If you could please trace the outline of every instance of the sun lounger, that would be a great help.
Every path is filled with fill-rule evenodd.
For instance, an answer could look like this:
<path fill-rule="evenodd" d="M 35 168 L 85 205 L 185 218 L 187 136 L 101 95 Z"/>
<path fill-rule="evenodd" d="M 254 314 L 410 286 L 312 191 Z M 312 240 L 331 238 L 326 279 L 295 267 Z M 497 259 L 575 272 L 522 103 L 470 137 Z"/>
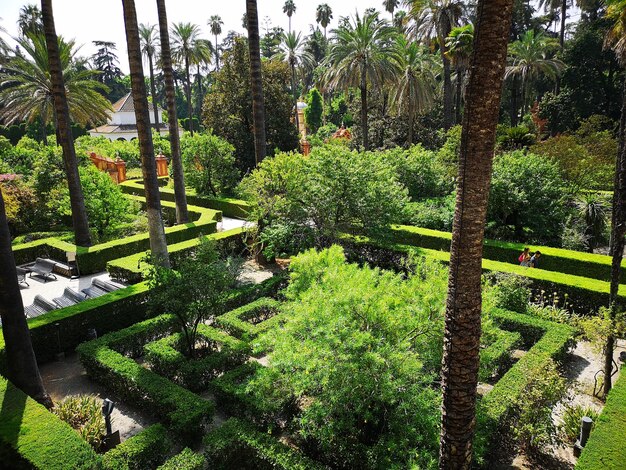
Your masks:
<path fill-rule="evenodd" d="M 48 278 L 53 277 L 56 281 L 56 275 L 52 274 L 56 263 L 53 261 L 41 258 L 37 258 L 35 264 L 29 267 L 30 271 L 30 278 L 34 274 L 38 275 L 44 278 L 44 282 L 47 282 Z"/>
<path fill-rule="evenodd" d="M 59 297 L 53 299 L 53 302 L 57 304 L 60 308 L 71 306 L 76 304 L 88 298 L 82 293 L 76 292 L 70 288 L 65 288 L 63 295 Z"/>
<path fill-rule="evenodd" d="M 115 285 L 112 283 L 97 278 L 92 280 L 92 285 L 93 285 L 99 288 L 108 292 L 111 292 L 120 288 L 119 286 Z"/>
<path fill-rule="evenodd" d="M 33 318 L 48 312 L 57 308 L 57 305 L 50 301 L 39 295 L 36 295 L 33 304 L 25 308 L 25 313 L 28 318 Z"/>

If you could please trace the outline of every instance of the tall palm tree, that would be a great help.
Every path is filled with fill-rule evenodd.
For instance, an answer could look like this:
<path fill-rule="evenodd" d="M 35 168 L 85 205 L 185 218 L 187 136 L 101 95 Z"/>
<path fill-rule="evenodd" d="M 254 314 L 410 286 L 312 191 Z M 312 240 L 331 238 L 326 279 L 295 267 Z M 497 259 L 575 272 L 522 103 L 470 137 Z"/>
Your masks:
<path fill-rule="evenodd" d="M 246 0 L 246 12 L 250 66 L 253 112 L 253 129 L 255 145 L 255 158 L 258 166 L 266 156 L 266 135 L 265 110 L 263 92 L 259 33 L 257 4 L 256 0 Z"/>
<path fill-rule="evenodd" d="M 142 53 L 148 60 L 150 79 L 150 85 L 154 116 L 156 128 L 158 132 L 160 129 L 158 106 L 154 74 L 154 59 L 156 55 L 156 49 L 158 46 L 158 41 L 156 33 L 156 25 L 144 24 L 140 24 L 139 26 L 140 42 L 141 40 Z"/>
<path fill-rule="evenodd" d="M 626 75 L 623 88 L 622 105 L 619 138 L 619 151 L 616 161 L 616 165 L 611 226 L 611 236 L 610 253 L 612 257 L 609 318 L 614 326 L 618 309 L 618 292 L 620 281 L 621 265 L 625 246 L 626 226 Z M 621 65 L 626 67 L 626 0 L 607 0 L 607 16 L 612 25 L 607 34 L 605 44 L 612 47 Z M 606 397 L 612 388 L 613 356 L 616 338 L 614 334 L 610 334 L 604 349 L 605 358 L 604 373 L 604 383 L 603 390 Z"/>
<path fill-rule="evenodd" d="M 293 15 L 296 11 L 296 6 L 294 0 L 286 0 L 284 5 L 283 8 L 283 13 L 285 13 L 288 17 L 289 21 L 288 32 L 291 33 L 291 19 Z"/>
<path fill-rule="evenodd" d="M 476 391 L 478 380 L 482 304 L 481 294 L 482 260 L 484 233 L 496 134 L 510 27 L 514 0 L 479 0 L 477 9 L 476 34 L 470 70 L 460 150 L 456 203 L 450 255 L 448 294 L 445 317 L 444 350 L 442 365 L 442 420 L 439 469 L 462 470 L 471 468 L 472 442 L 476 420 Z"/>
<path fill-rule="evenodd" d="M 151 131 L 146 89 L 142 65 L 141 45 L 139 37 L 139 31 L 134 0 L 122 0 L 131 83 L 131 87 L 138 134 L 146 201 L 150 244 L 152 256 L 157 264 L 168 267 L 170 264 L 161 211 L 161 206 L 153 143 Z"/>
<path fill-rule="evenodd" d="M 16 266 L 11 246 L 11 239 L 6 216 L 4 200 L 0 188 L 0 317 L 2 324 L 2 333 L 4 337 L 7 362 L 7 378 L 12 381 L 15 385 L 37 401 L 49 408 L 52 406 L 52 402 L 44 387 L 39 371 L 35 355 L 32 346 L 30 332 L 27 324 L 20 290 L 17 280 Z"/>
<path fill-rule="evenodd" d="M 316 22 L 320 24 L 324 30 L 324 34 L 325 40 L 327 37 L 327 27 L 330 23 L 331 19 L 333 18 L 332 9 L 327 3 L 323 3 L 318 6 L 316 10 Z"/>
<path fill-rule="evenodd" d="M 194 42 L 191 54 L 191 61 L 196 67 L 197 98 L 196 113 L 197 111 L 198 123 L 201 119 L 203 96 L 202 78 L 201 69 L 207 69 L 208 65 L 211 64 L 211 58 L 214 54 L 214 48 L 208 39 L 199 39 Z"/>
<path fill-rule="evenodd" d="M 401 34 L 405 34 L 408 20 L 407 12 L 403 10 L 400 10 L 395 12 L 393 19 L 393 25 L 398 29 Z"/>
<path fill-rule="evenodd" d="M 213 34 L 215 38 L 215 46 L 214 51 L 216 62 L 216 70 L 219 70 L 219 55 L 218 36 L 222 33 L 222 29 L 223 21 L 219 15 L 212 15 L 207 23 L 210 27 L 211 34 Z"/>
<path fill-rule="evenodd" d="M 390 97 L 391 105 L 401 110 L 406 110 L 408 121 L 408 133 L 407 146 L 413 145 L 413 127 L 416 114 L 427 110 L 433 105 L 436 94 L 436 78 L 437 66 L 432 55 L 424 48 L 415 42 L 409 42 L 404 35 L 398 35 L 395 44 L 396 50 L 392 56 L 397 62 L 399 72 L 392 88 Z"/>
<path fill-rule="evenodd" d="M 563 62 L 556 58 L 550 57 L 556 46 L 555 40 L 547 37 L 541 33 L 536 33 L 532 30 L 529 30 L 518 40 L 509 45 L 509 56 L 510 64 L 506 70 L 505 78 L 518 78 L 521 84 L 521 96 L 522 116 L 526 112 L 527 106 L 531 100 L 531 88 L 534 81 L 542 75 L 552 80 L 556 80 L 565 66 Z"/>
<path fill-rule="evenodd" d="M 91 240 L 85 203 L 81 184 L 71 128 L 70 114 L 63 73 L 63 65 L 59 51 L 59 43 L 56 33 L 51 0 L 42 0 L 42 12 L 45 35 L 45 41 L 47 46 L 48 66 L 51 88 L 57 127 L 57 143 L 62 147 L 65 172 L 67 180 L 75 239 L 76 244 L 82 246 L 91 246 Z"/>
<path fill-rule="evenodd" d="M 168 116 L 168 125 L 170 141 L 174 185 L 177 223 L 187 223 L 189 220 L 182 163 L 180 147 L 180 141 L 176 102 L 176 92 L 175 88 L 169 37 L 167 14 L 165 0 L 157 0 L 157 9 L 159 21 L 159 27 L 161 51 L 161 67 L 163 74 Z"/>
<path fill-rule="evenodd" d="M 383 4 L 384 9 L 391 15 L 391 21 L 393 24 L 394 17 L 394 13 L 395 9 L 399 6 L 400 2 L 399 0 L 383 0 L 382 4 Z"/>
<path fill-rule="evenodd" d="M 42 140 L 47 144 L 45 127 L 54 120 L 53 111 L 53 82 L 51 76 L 51 66 L 46 38 L 43 34 L 33 34 L 27 37 L 15 39 L 22 53 L 9 58 L 0 71 L 0 118 L 7 123 L 23 121 L 31 122 L 39 117 L 42 124 Z M 84 125 L 99 121 L 106 121 L 111 105 L 100 92 L 108 89 L 96 79 L 98 72 L 81 67 L 75 60 L 76 50 L 74 41 L 67 41 L 59 37 L 57 46 L 59 65 L 63 76 L 67 101 L 71 120 Z"/>
<path fill-rule="evenodd" d="M 560 48 L 563 50 L 564 46 L 566 27 L 567 11 L 569 7 L 573 5 L 573 0 L 539 0 L 538 4 L 539 8 L 543 8 L 547 11 L 556 12 L 559 10 L 558 15 L 560 19 L 560 25 L 559 40 Z M 580 3 L 580 0 L 577 2 Z"/>
<path fill-rule="evenodd" d="M 458 125 L 461 121 L 461 117 L 463 86 L 467 69 L 473 48 L 474 32 L 474 26 L 471 24 L 460 27 L 454 28 L 446 40 L 447 54 L 456 70 L 456 100 L 455 104 L 456 112 L 455 121 Z"/>
<path fill-rule="evenodd" d="M 298 133 L 300 128 L 297 104 L 298 100 L 298 93 L 296 77 L 296 67 L 302 67 L 306 70 L 311 70 L 315 62 L 312 54 L 305 50 L 306 44 L 300 33 L 296 33 L 290 32 L 281 36 L 280 52 L 276 55 L 279 60 L 284 60 L 289 64 L 291 71 L 291 84 L 294 103 L 294 120 Z"/>
<path fill-rule="evenodd" d="M 191 81 L 190 68 L 193 62 L 192 56 L 196 41 L 200 38 L 200 27 L 194 23 L 174 23 L 171 29 L 172 45 L 172 57 L 174 61 L 185 66 L 186 82 L 185 91 L 187 103 L 189 120 L 189 130 L 193 136 L 193 106 L 191 98 Z"/>
<path fill-rule="evenodd" d="M 27 36 L 30 34 L 43 34 L 42 12 L 36 4 L 28 4 L 22 6 L 19 11 L 18 21 L 17 22 L 21 37 Z"/>
<path fill-rule="evenodd" d="M 411 29 L 414 36 L 428 42 L 435 39 L 440 51 L 443 67 L 443 82 L 444 128 L 448 129 L 452 126 L 453 118 L 453 97 L 450 62 L 446 54 L 447 50 L 445 40 L 449 35 L 452 29 L 466 19 L 467 9 L 466 3 L 462 0 L 404 0 L 405 4 L 410 7 L 410 15 L 414 19 L 415 27 Z"/>
<path fill-rule="evenodd" d="M 584 234 L 586 239 L 585 243 L 588 251 L 592 254 L 606 227 L 608 211 L 605 200 L 596 193 L 586 193 L 579 197 L 574 203 L 580 217 L 585 223 L 585 230 Z"/>
<path fill-rule="evenodd" d="M 363 135 L 363 146 L 366 151 L 369 147 L 368 142 L 368 106 L 367 102 L 368 86 L 370 84 L 381 88 L 387 77 L 393 76 L 397 71 L 397 62 L 389 59 L 394 51 L 394 40 L 398 32 L 385 21 L 379 18 L 377 13 L 365 15 L 361 18 L 358 13 L 333 31 L 334 39 L 325 60 L 328 66 L 325 76 L 325 81 L 330 88 L 342 87 L 346 89 L 350 87 L 356 87 L 360 88 L 361 106 L 361 124 Z"/>

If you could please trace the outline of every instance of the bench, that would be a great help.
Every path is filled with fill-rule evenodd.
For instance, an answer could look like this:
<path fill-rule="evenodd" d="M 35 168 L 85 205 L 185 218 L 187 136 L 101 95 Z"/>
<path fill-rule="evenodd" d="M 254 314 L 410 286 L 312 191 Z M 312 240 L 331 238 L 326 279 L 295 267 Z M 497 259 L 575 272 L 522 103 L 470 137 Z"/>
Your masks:
<path fill-rule="evenodd" d="M 56 264 L 54 261 L 42 258 L 37 258 L 35 264 L 28 267 L 30 270 L 30 277 L 32 277 L 33 273 L 40 276 L 44 278 L 44 282 L 47 282 L 48 278 L 53 276 L 56 281 L 57 278 L 55 274 L 53 274 L 54 268 Z"/>
<path fill-rule="evenodd" d="M 40 295 L 36 295 L 33 304 L 26 307 L 25 310 L 25 314 L 27 318 L 33 318 L 58 308 L 57 305 L 51 302 Z"/>
<path fill-rule="evenodd" d="M 59 297 L 53 299 L 53 302 L 57 304 L 60 308 L 71 306 L 76 304 L 86 299 L 88 297 L 82 293 L 77 292 L 68 287 L 64 289 L 63 295 Z"/>
<path fill-rule="evenodd" d="M 26 280 L 26 275 L 31 271 L 28 269 L 18 267 L 16 268 L 17 272 L 17 277 L 18 283 L 23 283 L 29 286 L 28 282 Z"/>
<path fill-rule="evenodd" d="M 92 279 L 91 286 L 81 290 L 84 294 L 91 298 L 99 297 L 109 293 L 120 288 L 120 287 L 107 281 L 104 281 L 100 279 Z"/>

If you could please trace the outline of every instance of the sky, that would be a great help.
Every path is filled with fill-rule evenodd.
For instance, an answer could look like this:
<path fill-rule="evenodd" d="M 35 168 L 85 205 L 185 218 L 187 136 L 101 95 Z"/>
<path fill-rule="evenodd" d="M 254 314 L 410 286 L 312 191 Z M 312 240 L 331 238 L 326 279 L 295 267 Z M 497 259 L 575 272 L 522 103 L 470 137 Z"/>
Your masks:
<path fill-rule="evenodd" d="M 96 51 L 90 41 L 103 40 L 115 42 L 118 47 L 118 55 L 122 71 L 128 73 L 122 5 L 122 0 L 53 0 L 54 15 L 57 34 L 69 39 L 75 39 L 78 45 L 83 45 L 79 55 L 90 56 Z M 214 41 L 206 22 L 213 15 L 221 15 L 223 22 L 223 36 L 231 29 L 243 34 L 242 17 L 245 11 L 245 0 L 166 0 L 167 13 L 169 22 L 190 22 L 198 24 L 202 29 L 204 38 Z M 340 16 L 349 16 L 357 10 L 362 13 L 366 8 L 374 7 L 382 11 L 382 0 L 296 0 L 296 12 L 292 18 L 292 29 L 309 34 L 309 24 L 315 24 L 315 11 L 319 3 L 328 3 L 333 11 L 333 19 L 327 30 L 336 26 Z M 287 30 L 288 26 L 288 18 L 282 11 L 284 0 L 257 0 L 261 33 L 267 20 L 273 26 L 280 26 Z M 17 22 L 20 8 L 27 3 L 40 3 L 34 0 L 0 0 L 0 26 L 5 28 L 9 36 L 17 36 Z M 150 23 L 155 25 L 158 21 L 155 0 L 135 0 L 139 23 Z"/>

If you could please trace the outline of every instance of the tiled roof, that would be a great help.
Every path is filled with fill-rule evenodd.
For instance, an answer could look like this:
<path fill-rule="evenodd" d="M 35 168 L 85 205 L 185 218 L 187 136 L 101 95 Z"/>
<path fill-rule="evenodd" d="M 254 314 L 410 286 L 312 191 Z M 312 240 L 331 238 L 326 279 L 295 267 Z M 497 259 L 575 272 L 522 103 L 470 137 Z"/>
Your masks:
<path fill-rule="evenodd" d="M 113 105 L 113 110 L 116 112 L 134 112 L 134 102 L 132 98 L 132 94 L 130 92 L 115 103 Z M 150 102 L 148 102 L 148 108 L 150 112 L 153 112 L 153 104 Z"/>
<path fill-rule="evenodd" d="M 106 124 L 92 129 L 88 132 L 93 132 L 105 134 L 116 133 L 137 133 L 137 126 L 132 124 L 126 125 Z M 161 131 L 168 130 L 167 124 L 161 123 L 160 128 Z M 151 124 L 152 128 L 156 129 L 156 124 Z"/>

